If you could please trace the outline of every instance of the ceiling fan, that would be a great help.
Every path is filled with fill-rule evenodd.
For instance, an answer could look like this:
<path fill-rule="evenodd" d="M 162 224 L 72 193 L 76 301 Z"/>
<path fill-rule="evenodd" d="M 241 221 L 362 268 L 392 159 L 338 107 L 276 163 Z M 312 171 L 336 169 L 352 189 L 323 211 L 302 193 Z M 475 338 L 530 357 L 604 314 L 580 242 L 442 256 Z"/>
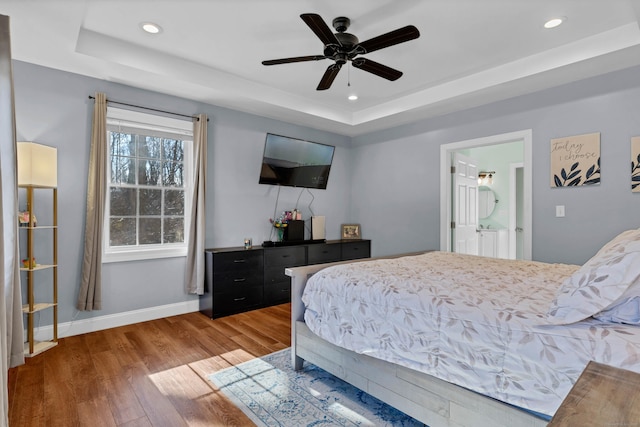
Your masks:
<path fill-rule="evenodd" d="M 269 60 L 262 61 L 263 66 L 330 59 L 335 62 L 327 68 L 316 89 L 321 90 L 329 89 L 341 68 L 345 64 L 349 61 L 355 67 L 391 81 L 395 81 L 402 76 L 402 72 L 369 59 L 358 56 L 374 51 L 418 38 L 420 34 L 415 26 L 409 25 L 362 42 L 354 35 L 346 32 L 350 24 L 350 19 L 346 17 L 337 17 L 331 22 L 337 33 L 334 34 L 322 18 L 317 14 L 308 13 L 300 15 L 303 20 L 324 44 L 324 50 L 322 55 L 315 55 Z"/>

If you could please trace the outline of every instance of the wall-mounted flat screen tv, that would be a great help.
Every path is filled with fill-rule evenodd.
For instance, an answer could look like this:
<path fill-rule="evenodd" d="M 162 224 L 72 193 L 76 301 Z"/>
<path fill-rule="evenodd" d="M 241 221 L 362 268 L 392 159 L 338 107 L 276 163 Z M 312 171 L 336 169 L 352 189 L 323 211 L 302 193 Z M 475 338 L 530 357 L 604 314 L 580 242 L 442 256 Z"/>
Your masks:
<path fill-rule="evenodd" d="M 266 137 L 259 181 L 260 184 L 267 184 L 298 187 L 321 189 L 326 189 L 335 147 L 328 145 L 292 138 L 268 133 Z"/>

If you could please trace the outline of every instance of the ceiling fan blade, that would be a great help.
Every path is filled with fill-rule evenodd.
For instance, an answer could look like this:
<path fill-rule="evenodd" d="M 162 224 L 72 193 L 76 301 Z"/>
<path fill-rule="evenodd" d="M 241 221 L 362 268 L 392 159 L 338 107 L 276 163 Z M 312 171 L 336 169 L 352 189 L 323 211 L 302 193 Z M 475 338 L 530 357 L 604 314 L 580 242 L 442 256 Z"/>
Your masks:
<path fill-rule="evenodd" d="M 336 77 L 342 66 L 338 64 L 331 64 L 327 69 L 322 77 L 322 78 L 316 89 L 317 90 L 324 90 L 329 89 Z"/>
<path fill-rule="evenodd" d="M 299 62 L 314 61 L 322 60 L 326 58 L 325 56 L 321 55 L 314 55 L 310 56 L 295 57 L 269 60 L 262 61 L 262 65 L 275 65 L 282 64 Z"/>
<path fill-rule="evenodd" d="M 352 65 L 355 67 L 371 73 L 391 81 L 394 81 L 401 77 L 404 74 L 400 71 L 387 66 L 365 58 L 357 58 L 352 61 Z"/>
<path fill-rule="evenodd" d="M 341 46 L 341 44 L 334 34 L 333 32 L 325 22 L 320 15 L 308 13 L 300 15 L 302 19 L 310 28 L 323 43 L 324 45 L 328 45 L 332 44 L 336 45 Z"/>
<path fill-rule="evenodd" d="M 359 54 L 371 52 L 418 38 L 420 34 L 417 28 L 413 25 L 409 25 L 373 38 L 360 43 L 356 48 Z"/>

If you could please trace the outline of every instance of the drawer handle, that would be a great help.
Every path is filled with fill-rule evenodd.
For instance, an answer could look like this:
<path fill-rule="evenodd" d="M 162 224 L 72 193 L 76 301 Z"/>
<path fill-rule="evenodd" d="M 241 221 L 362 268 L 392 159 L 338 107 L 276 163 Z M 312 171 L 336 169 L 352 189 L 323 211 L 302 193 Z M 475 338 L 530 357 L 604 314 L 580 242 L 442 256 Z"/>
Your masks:
<path fill-rule="evenodd" d="M 286 254 L 281 256 L 283 257 L 281 258 L 287 258 L 291 256 L 287 254 Z"/>
<path fill-rule="evenodd" d="M 246 297 L 242 297 L 238 298 L 234 298 L 234 301 L 239 302 L 237 301 L 242 301 L 246 299 Z"/>
<path fill-rule="evenodd" d="M 246 278 L 237 278 L 232 281 L 236 282 L 242 282 L 246 281 Z"/>
<path fill-rule="evenodd" d="M 246 260 L 244 259 L 236 259 L 238 260 L 233 260 L 234 263 L 245 263 Z"/>

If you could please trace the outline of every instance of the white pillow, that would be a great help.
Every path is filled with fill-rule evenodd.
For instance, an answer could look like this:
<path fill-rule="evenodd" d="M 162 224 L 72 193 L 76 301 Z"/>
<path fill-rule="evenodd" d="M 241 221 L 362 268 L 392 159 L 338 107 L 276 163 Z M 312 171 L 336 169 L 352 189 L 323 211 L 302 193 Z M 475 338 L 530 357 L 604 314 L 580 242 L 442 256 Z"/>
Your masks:
<path fill-rule="evenodd" d="M 620 234 L 601 248 L 598 253 L 573 274 L 563 282 L 547 314 L 547 320 L 553 324 L 568 324 L 580 321 L 597 314 L 615 304 L 624 302 L 621 297 L 629 287 L 640 280 L 640 229 L 626 231 Z"/>
<path fill-rule="evenodd" d="M 600 312 L 593 315 L 594 318 L 605 322 L 622 323 L 627 324 L 640 325 L 640 281 L 637 281 L 628 288 L 621 297 L 609 306 Z"/>

